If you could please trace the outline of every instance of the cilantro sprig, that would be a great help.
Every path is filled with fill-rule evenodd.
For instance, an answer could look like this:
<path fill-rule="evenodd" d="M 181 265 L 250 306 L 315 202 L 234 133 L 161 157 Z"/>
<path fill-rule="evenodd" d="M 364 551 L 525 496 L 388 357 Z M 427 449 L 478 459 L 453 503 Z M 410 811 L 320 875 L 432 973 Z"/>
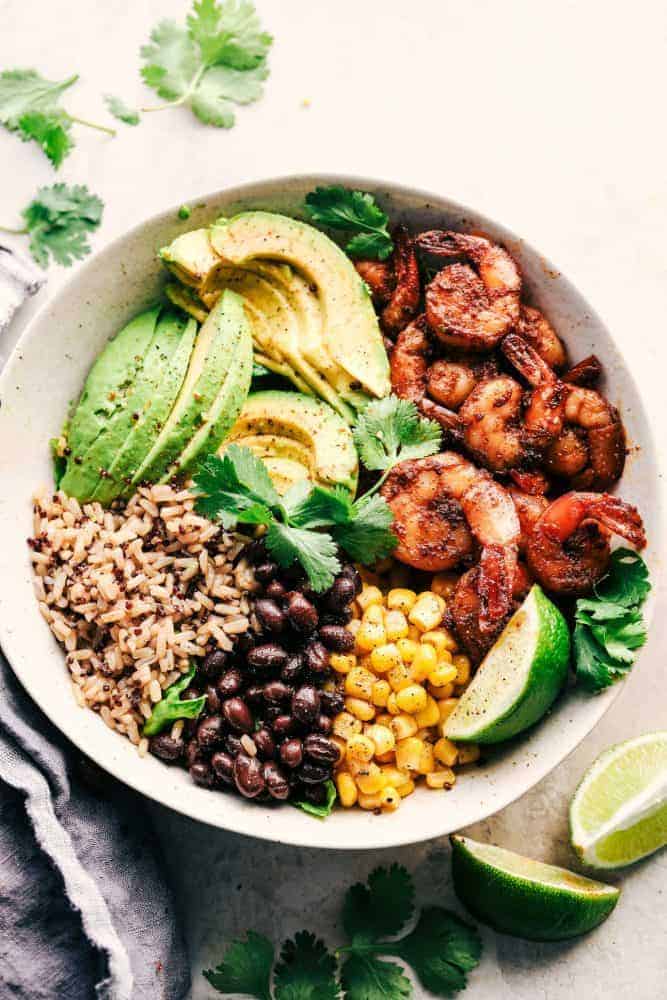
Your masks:
<path fill-rule="evenodd" d="M 316 592 L 328 589 L 341 568 L 337 548 L 343 548 L 351 558 L 363 564 L 371 564 L 389 554 L 396 546 L 397 540 L 391 529 L 393 515 L 387 503 L 376 491 L 397 462 L 434 453 L 440 448 L 440 429 L 435 422 L 421 418 L 413 403 L 390 397 L 368 404 L 354 429 L 355 441 L 362 460 L 370 470 L 383 473 L 370 491 L 355 500 L 343 487 L 327 488 L 299 482 L 282 498 L 275 489 L 265 465 L 250 449 L 231 444 L 223 456 L 210 455 L 201 463 L 194 477 L 198 512 L 213 520 L 220 518 L 227 529 L 242 524 L 266 526 L 265 542 L 268 550 L 279 565 L 287 567 L 299 562 Z"/>
<path fill-rule="evenodd" d="M 332 954 L 321 940 L 305 930 L 283 944 L 279 963 L 274 967 L 274 948 L 269 939 L 250 931 L 245 938 L 233 941 L 216 969 L 205 970 L 203 974 L 221 994 L 241 994 L 261 1000 L 339 1000 L 341 993 L 344 1000 L 410 1000 L 413 996 L 413 986 L 400 965 L 385 958 L 397 958 L 411 967 L 422 986 L 439 997 L 452 997 L 466 986 L 468 973 L 478 965 L 481 954 L 481 941 L 476 929 L 448 910 L 435 906 L 424 907 L 412 931 L 397 939 L 414 915 L 414 886 L 409 873 L 401 866 L 395 864 L 388 868 L 379 868 L 372 872 L 367 883 L 352 886 L 345 898 L 342 921 L 349 943 Z"/>
<path fill-rule="evenodd" d="M 131 108 L 120 98 L 111 94 L 106 94 L 104 99 L 110 113 L 118 120 L 130 126 L 135 126 L 139 124 L 140 120 L 140 116 L 137 110 Z"/>
<path fill-rule="evenodd" d="M 612 553 L 608 575 L 597 585 L 593 598 L 579 598 L 576 604 L 573 643 L 577 680 L 588 691 L 597 692 L 611 685 L 629 671 L 634 663 L 637 649 L 645 644 L 647 633 L 641 608 L 651 588 L 647 566 L 635 551 L 620 547 Z"/>
<path fill-rule="evenodd" d="M 90 253 L 88 235 L 100 226 L 103 210 L 103 204 L 100 198 L 91 194 L 84 185 L 69 186 L 59 183 L 48 187 L 40 188 L 35 197 L 21 213 L 25 224 L 23 228 L 12 229 L 0 227 L 0 231 L 18 235 L 30 235 L 29 249 L 39 266 L 46 267 L 50 257 L 59 264 L 66 267 Z"/>
<path fill-rule="evenodd" d="M 196 672 L 196 667 L 192 667 L 188 672 L 166 689 L 162 698 L 154 707 L 152 713 L 143 726 L 143 736 L 155 736 L 177 719 L 193 719 L 199 716 L 206 702 L 206 695 L 184 701 L 179 697 L 187 688 L 191 682 Z"/>
<path fill-rule="evenodd" d="M 60 103 L 61 96 L 80 79 L 76 73 L 61 81 L 46 80 L 35 69 L 16 69 L 0 72 L 0 122 L 9 130 L 15 132 L 25 141 L 35 141 L 42 149 L 54 166 L 58 168 L 75 144 L 72 134 L 72 125 L 76 124 L 94 129 L 115 136 L 116 130 L 70 114 Z"/>
<path fill-rule="evenodd" d="M 268 75 L 267 56 L 273 40 L 271 35 L 263 30 L 253 4 L 247 0 L 196 0 L 184 26 L 170 20 L 161 21 L 152 31 L 149 42 L 140 50 L 144 63 L 141 74 L 146 84 L 168 103 L 141 110 L 148 112 L 185 105 L 204 123 L 223 128 L 231 128 L 235 121 L 234 105 L 245 105 L 258 100 L 263 90 L 263 83 Z"/>
<path fill-rule="evenodd" d="M 311 221 L 317 225 L 334 230 L 342 231 L 352 236 L 345 246 L 345 252 L 351 257 L 385 260 L 393 252 L 393 242 L 388 229 L 388 216 L 377 204 L 370 193 L 348 189 L 338 185 L 326 187 L 320 186 L 306 196 L 305 203 L 306 211 Z"/>

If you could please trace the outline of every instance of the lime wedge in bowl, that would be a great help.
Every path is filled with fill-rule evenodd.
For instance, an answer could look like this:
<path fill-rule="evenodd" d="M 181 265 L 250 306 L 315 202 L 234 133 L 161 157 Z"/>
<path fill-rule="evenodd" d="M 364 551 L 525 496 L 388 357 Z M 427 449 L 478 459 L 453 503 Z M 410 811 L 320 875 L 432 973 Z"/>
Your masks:
<path fill-rule="evenodd" d="M 447 721 L 444 735 L 454 741 L 490 744 L 509 739 L 536 723 L 551 706 L 566 680 L 570 653 L 569 629 L 561 612 L 544 594 L 539 585 L 534 585 L 522 605 L 513 616 L 479 667 L 473 679 Z"/>
<path fill-rule="evenodd" d="M 620 895 L 620 890 L 561 868 L 533 860 L 502 848 L 477 842 L 466 837 L 456 835 L 451 837 L 452 851 L 452 872 L 455 891 L 461 901 L 475 917 L 503 933 L 538 941 L 562 940 L 578 936 L 595 928 L 606 919 L 614 908 Z"/>
<path fill-rule="evenodd" d="M 584 863 L 595 868 L 612 869 L 628 865 L 667 845 L 667 731 L 646 734 L 619 744 L 602 753 L 586 773 L 576 792 L 570 808 L 570 822 L 572 845 Z"/>

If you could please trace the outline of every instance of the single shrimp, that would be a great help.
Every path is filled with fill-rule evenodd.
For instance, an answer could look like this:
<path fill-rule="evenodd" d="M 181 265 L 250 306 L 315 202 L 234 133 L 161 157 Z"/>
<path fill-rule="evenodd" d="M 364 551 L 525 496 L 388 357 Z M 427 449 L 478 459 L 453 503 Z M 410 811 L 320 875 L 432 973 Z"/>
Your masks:
<path fill-rule="evenodd" d="M 485 632 L 480 629 L 479 567 L 475 566 L 463 574 L 457 583 L 448 609 L 454 630 L 474 663 L 478 664 L 495 641 L 513 612 L 523 600 L 529 591 L 533 580 L 525 564 L 519 561 L 516 566 L 512 583 L 512 601 L 505 615 L 499 618 L 490 629 Z"/>
<path fill-rule="evenodd" d="M 552 369 L 558 371 L 565 368 L 568 362 L 567 353 L 564 345 L 544 315 L 536 308 L 522 304 L 517 331 L 537 352 Z"/>
<path fill-rule="evenodd" d="M 437 403 L 453 411 L 458 410 L 481 380 L 499 374 L 498 364 L 494 358 L 480 358 L 473 355 L 463 354 L 446 358 L 440 358 L 431 365 L 427 374 L 427 394 Z"/>
<path fill-rule="evenodd" d="M 433 572 L 449 570 L 473 558 L 479 545 L 481 549 L 477 587 L 480 600 L 480 629 L 487 632 L 509 607 L 520 532 L 519 518 L 508 492 L 486 472 L 455 452 L 448 451 L 427 458 L 402 462 L 391 471 L 381 491 L 394 515 L 393 529 L 398 539 L 395 557 L 418 569 Z"/>
<path fill-rule="evenodd" d="M 369 289 L 374 306 L 378 309 L 383 307 L 389 302 L 396 284 L 396 276 L 390 261 L 365 260 L 358 260 L 353 263 L 357 271 Z"/>
<path fill-rule="evenodd" d="M 404 227 L 397 227 L 394 233 L 394 250 L 390 261 L 361 260 L 355 261 L 355 268 L 369 288 L 374 306 L 380 311 L 380 322 L 383 330 L 392 340 L 415 317 L 418 311 L 421 295 L 421 287 L 419 269 L 413 241 Z"/>
<path fill-rule="evenodd" d="M 410 400 L 417 405 L 423 415 L 437 421 L 453 441 L 459 441 L 461 437 L 459 419 L 455 413 L 427 398 L 428 379 L 429 367 L 432 354 L 432 347 L 425 318 L 423 313 L 410 323 L 402 330 L 390 355 L 391 382 L 394 393 L 401 398 Z"/>
<path fill-rule="evenodd" d="M 535 523 L 529 533 L 526 548 L 526 561 L 535 578 L 548 590 L 558 594 L 578 596 L 589 593 L 607 571 L 610 555 L 609 534 L 618 534 L 637 548 L 645 547 L 646 538 L 641 517 L 636 508 L 609 494 L 604 493 L 568 492 L 552 502 Z"/>
<path fill-rule="evenodd" d="M 566 383 L 559 379 L 537 352 L 518 335 L 511 333 L 504 340 L 501 348 L 508 359 L 534 388 L 530 402 L 524 414 L 524 426 L 534 446 L 542 450 L 544 465 L 551 474 L 568 479 L 576 489 L 606 489 L 620 478 L 625 464 L 625 433 L 618 411 L 597 391 Z"/>
<path fill-rule="evenodd" d="M 486 467 L 496 472 L 506 471 L 517 466 L 523 460 L 525 451 L 522 433 L 522 412 L 523 388 L 513 379 L 505 374 L 482 381 L 475 387 L 459 410 L 465 446 L 474 458 Z"/>
<path fill-rule="evenodd" d="M 435 276 L 426 289 L 426 314 L 429 325 L 441 341 L 449 346 L 472 351 L 490 351 L 519 322 L 521 279 L 517 265 L 507 251 L 483 236 L 435 230 L 418 235 L 416 242 L 421 250 L 438 257 L 463 257 L 473 264 L 454 263 L 444 268 Z"/>

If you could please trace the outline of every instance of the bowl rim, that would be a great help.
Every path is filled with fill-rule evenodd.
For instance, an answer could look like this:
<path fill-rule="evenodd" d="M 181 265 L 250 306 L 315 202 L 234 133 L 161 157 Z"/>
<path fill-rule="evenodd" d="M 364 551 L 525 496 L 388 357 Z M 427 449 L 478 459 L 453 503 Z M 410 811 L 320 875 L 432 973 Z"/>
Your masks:
<path fill-rule="evenodd" d="M 640 392 L 631 369 L 609 327 L 579 289 L 557 266 L 531 243 L 491 217 L 448 196 L 386 178 L 362 176 L 355 174 L 307 172 L 257 178 L 190 198 L 189 204 L 214 202 L 223 199 L 232 201 L 261 196 L 263 190 L 307 184 L 311 186 L 334 184 L 421 199 L 425 205 L 446 201 L 450 208 L 463 216 L 482 218 L 509 244 L 519 244 L 542 261 L 546 271 L 555 271 L 568 291 L 585 300 L 588 315 L 603 327 L 622 358 L 624 377 L 641 400 Z M 139 776 L 142 769 L 128 769 L 122 759 L 100 760 L 94 758 L 98 766 L 138 793 L 189 818 L 221 830 L 280 844 L 341 851 L 382 849 L 426 842 L 450 833 L 452 828 L 443 811 L 443 819 L 423 831 L 404 832 L 395 836 L 378 835 L 399 826 L 379 821 L 374 829 L 375 835 L 368 836 L 371 827 L 359 822 L 359 840 L 352 843 L 341 843 L 335 838 L 340 826 L 333 824 L 330 836 L 318 836 L 315 844 L 308 836 L 306 826 L 303 834 L 276 835 L 271 824 L 264 826 L 258 822 L 248 830 L 224 815 L 209 817 L 188 806 L 188 799 L 168 794 L 160 788 L 147 789 Z M 46 298 L 27 325 L 10 353 L 0 374 L 0 399 L 26 344 L 37 335 L 44 316 L 70 294 L 71 286 L 76 282 L 85 283 L 87 273 L 94 268 L 99 257 L 112 253 L 148 225 L 175 218 L 182 201 L 148 215 L 100 247 L 68 277 L 52 296 Z M 591 712 L 584 731 L 576 733 L 574 739 L 558 757 L 547 761 L 537 758 L 532 762 L 528 778 L 520 782 L 505 782 L 505 791 L 495 795 L 492 802 L 481 803 L 477 813 L 460 824 L 457 829 L 485 820 L 522 797 L 569 757 L 598 724 L 626 686 L 624 678 L 595 697 L 596 711 Z M 40 684 L 14 666 L 12 654 L 13 637 L 0 618 L 0 646 L 17 680 L 53 725 L 83 753 L 90 754 L 89 748 L 82 746 L 76 724 L 54 718 L 47 698 L 40 698 Z M 656 468 L 655 480 L 656 490 L 657 528 L 652 540 L 652 547 L 659 556 L 663 549 L 664 521 L 663 488 Z M 653 430 L 647 418 L 648 440 L 641 444 L 658 456 Z M 650 625 L 654 602 L 650 597 L 645 609 L 645 621 Z M 655 578 L 652 595 L 657 590 Z M 642 403 L 642 415 L 647 415 Z"/>

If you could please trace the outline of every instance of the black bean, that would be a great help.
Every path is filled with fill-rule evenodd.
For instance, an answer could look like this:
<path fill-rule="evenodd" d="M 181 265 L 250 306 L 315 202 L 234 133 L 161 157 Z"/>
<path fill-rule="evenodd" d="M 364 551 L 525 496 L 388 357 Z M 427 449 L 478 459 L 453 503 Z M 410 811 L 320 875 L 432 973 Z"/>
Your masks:
<path fill-rule="evenodd" d="M 353 583 L 355 591 L 355 596 L 361 592 L 363 585 L 359 572 L 354 565 L 350 563 L 345 565 L 342 570 L 340 576 L 349 578 Z"/>
<path fill-rule="evenodd" d="M 220 710 L 220 698 L 217 689 L 212 683 L 206 686 L 207 704 L 207 710 L 216 715 Z"/>
<path fill-rule="evenodd" d="M 278 580 L 272 580 L 265 588 L 265 596 L 275 601 L 279 601 L 283 599 L 287 591 L 284 585 Z"/>
<path fill-rule="evenodd" d="M 295 630 L 307 634 L 312 632 L 317 628 L 318 622 L 318 612 L 314 605 L 300 592 L 294 591 L 289 596 L 286 612 L 290 623 Z"/>
<path fill-rule="evenodd" d="M 212 715 L 202 720 L 199 724 L 197 728 L 196 738 L 203 751 L 210 751 L 221 745 L 224 739 L 225 733 L 225 727 L 223 719 L 220 715 Z"/>
<path fill-rule="evenodd" d="M 317 763 L 328 765 L 335 764 L 339 758 L 339 752 L 337 746 L 330 740 L 326 736 L 315 733 L 311 733 L 304 739 L 303 746 L 304 752 L 306 756 Z"/>
<path fill-rule="evenodd" d="M 227 752 L 233 757 L 235 757 L 244 750 L 239 736 L 232 734 L 228 734 L 225 739 L 224 745 Z"/>
<path fill-rule="evenodd" d="M 354 637 L 351 632 L 342 626 L 338 625 L 328 625 L 320 628 L 319 635 L 322 642 L 330 651 L 342 653 L 350 652 L 354 648 L 355 642 Z"/>
<path fill-rule="evenodd" d="M 262 766 L 259 760 L 244 753 L 240 753 L 234 762 L 233 775 L 237 789 L 244 797 L 254 798 L 264 791 L 266 786 L 262 771 Z"/>
<path fill-rule="evenodd" d="M 253 720 L 249 709 L 245 702 L 239 697 L 234 697 L 223 702 L 223 713 L 226 720 L 233 729 L 239 732 L 246 733 L 250 733 L 253 728 Z"/>
<path fill-rule="evenodd" d="M 200 697 L 201 697 L 202 693 L 199 689 L 192 686 L 189 686 L 180 696 L 181 700 L 195 700 Z"/>
<path fill-rule="evenodd" d="M 318 674 L 326 672 L 329 667 L 330 661 L 330 656 L 329 652 L 322 642 L 318 640 L 312 640 L 306 647 L 304 651 L 306 664 L 307 668 L 313 672 Z"/>
<path fill-rule="evenodd" d="M 233 783 L 233 773 L 234 757 L 230 754 L 224 751 L 217 751 L 212 755 L 210 763 L 217 777 L 228 783 Z"/>
<path fill-rule="evenodd" d="M 190 776 L 195 783 L 203 787 L 210 788 L 215 784 L 215 775 L 209 764 L 204 762 L 196 762 L 189 769 Z"/>
<path fill-rule="evenodd" d="M 275 601 L 267 598 L 261 598 L 256 601 L 254 607 L 255 613 L 260 624 L 265 631 L 278 634 L 283 631 L 285 624 L 285 615 L 281 609 Z"/>
<path fill-rule="evenodd" d="M 291 700 L 291 710 L 296 719 L 305 723 L 312 723 L 319 715 L 321 702 L 320 693 L 316 688 L 310 685 L 304 685 L 295 692 Z"/>
<path fill-rule="evenodd" d="M 256 646 L 256 638 L 250 631 L 237 635 L 236 648 L 237 653 L 245 654 L 247 653 Z"/>
<path fill-rule="evenodd" d="M 274 643 L 265 643 L 256 647 L 247 654 L 247 661 L 250 666 L 262 670 L 281 670 L 287 662 L 288 655 L 282 647 Z"/>
<path fill-rule="evenodd" d="M 327 594 L 326 603 L 327 607 L 335 611 L 339 610 L 349 605 L 356 595 L 356 589 L 354 581 L 349 576 L 341 574 L 336 579 Z"/>
<path fill-rule="evenodd" d="M 321 711 L 327 715 L 333 716 L 338 714 L 344 710 L 345 705 L 343 695 L 336 691 L 321 691 Z"/>
<path fill-rule="evenodd" d="M 185 753 L 185 759 L 188 767 L 192 767 L 195 763 L 202 762 L 204 759 L 201 749 L 195 736 L 186 744 Z"/>
<path fill-rule="evenodd" d="M 183 739 L 172 739 L 168 733 L 163 733 L 154 737 L 150 740 L 149 747 L 151 753 L 165 761 L 172 762 L 182 757 L 185 747 Z"/>
<path fill-rule="evenodd" d="M 332 732 L 333 725 L 332 719 L 328 715 L 320 714 L 315 724 L 318 731 L 326 735 Z"/>
<path fill-rule="evenodd" d="M 223 700 L 234 696 L 240 691 L 243 685 L 243 676 L 240 670 L 236 668 L 231 668 L 224 673 L 218 680 L 216 687 L 219 697 Z"/>
<path fill-rule="evenodd" d="M 262 540 L 255 540 L 247 545 L 243 551 L 243 555 L 253 564 L 257 564 L 266 561 L 267 556 L 265 544 Z"/>
<path fill-rule="evenodd" d="M 300 739 L 292 738 L 282 743 L 279 753 L 281 761 L 287 766 L 291 768 L 296 768 L 302 763 L 303 757 L 303 747 Z"/>
<path fill-rule="evenodd" d="M 320 614 L 320 626 L 329 625 L 344 625 L 349 624 L 353 617 L 352 609 L 348 606 L 334 612 L 330 610 Z"/>
<path fill-rule="evenodd" d="M 284 708 L 277 704 L 267 704 L 262 710 L 262 715 L 265 720 L 271 724 L 280 716 L 284 713 Z"/>
<path fill-rule="evenodd" d="M 277 739 L 282 739 L 290 734 L 294 731 L 295 721 L 291 715 L 281 714 L 271 720 L 271 727 Z"/>
<path fill-rule="evenodd" d="M 292 685 L 296 683 L 302 675 L 305 667 L 304 656 L 299 652 L 291 654 L 281 672 L 281 679 L 286 683 Z"/>
<path fill-rule="evenodd" d="M 331 769 L 323 765 L 306 762 L 300 768 L 298 772 L 298 777 L 300 781 L 307 785 L 314 785 L 322 783 L 331 777 Z"/>
<path fill-rule="evenodd" d="M 257 704 L 262 702 L 264 697 L 264 685 L 253 685 L 248 687 L 244 693 L 244 699 L 252 704 Z"/>
<path fill-rule="evenodd" d="M 214 680 L 221 673 L 225 666 L 227 661 L 227 653 L 222 650 L 214 650 L 205 656 L 199 668 L 199 672 L 208 680 Z"/>
<path fill-rule="evenodd" d="M 261 758 L 265 760 L 270 760 L 275 756 L 276 748 L 274 739 L 268 729 L 264 728 L 259 728 L 253 735 L 253 739 L 257 748 L 258 753 Z"/>
<path fill-rule="evenodd" d="M 304 785 L 302 791 L 303 797 L 309 802 L 315 805 L 322 805 L 326 802 L 327 794 L 326 789 L 323 783 L 310 785 Z"/>
<path fill-rule="evenodd" d="M 278 567 L 275 562 L 267 560 L 255 566 L 255 575 L 258 580 L 263 583 L 267 583 L 274 579 L 278 571 Z"/>
<path fill-rule="evenodd" d="M 288 781 L 283 772 L 275 762 L 268 762 L 264 764 L 262 771 L 263 777 L 269 792 L 272 797 L 278 800 L 284 800 L 288 798 L 290 789 Z"/>
<path fill-rule="evenodd" d="M 282 702 L 291 697 L 294 689 L 279 680 L 273 680 L 264 685 L 264 697 L 267 702 L 276 703 Z"/>

